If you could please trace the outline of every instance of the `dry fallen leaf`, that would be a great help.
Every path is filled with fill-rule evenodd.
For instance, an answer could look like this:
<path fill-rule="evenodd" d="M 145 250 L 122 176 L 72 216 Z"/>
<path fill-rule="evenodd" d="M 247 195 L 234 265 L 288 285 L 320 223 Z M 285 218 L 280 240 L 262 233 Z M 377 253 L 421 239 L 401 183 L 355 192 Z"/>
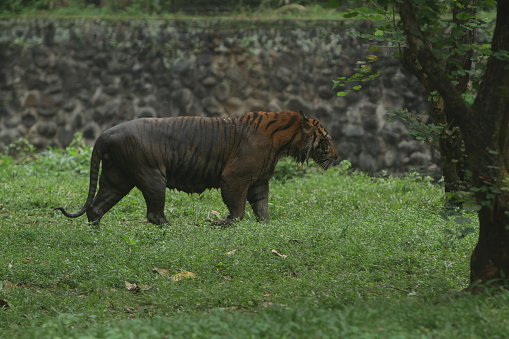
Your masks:
<path fill-rule="evenodd" d="M 153 269 L 154 274 L 155 273 L 157 273 L 164 277 L 169 277 L 170 275 L 170 271 L 167 269 L 162 269 L 155 267 Z"/>
<path fill-rule="evenodd" d="M 7 280 L 5 280 L 1 282 L 0 285 L 3 289 L 8 289 L 16 286 L 16 285 Z"/>
<path fill-rule="evenodd" d="M 136 309 L 132 307 L 128 306 L 125 306 L 124 308 L 124 312 L 129 313 L 135 313 L 136 311 Z"/>
<path fill-rule="evenodd" d="M 0 282 L 0 288 L 7 289 L 13 288 L 16 287 L 24 287 L 28 288 L 33 287 L 38 287 L 27 283 L 22 282 L 15 284 L 7 280 L 3 280 L 5 281 Z"/>
<path fill-rule="evenodd" d="M 231 251 L 224 253 L 227 255 L 232 255 L 236 253 L 237 251 L 237 249 L 235 249 Z"/>
<path fill-rule="evenodd" d="M 146 291 L 150 289 L 151 287 L 147 285 L 137 285 L 136 283 L 132 283 L 132 284 L 126 281 L 125 282 L 125 286 L 128 291 L 132 293 L 138 293 L 141 291 Z"/>
<path fill-rule="evenodd" d="M 178 281 L 185 279 L 195 278 L 196 276 L 193 272 L 185 271 L 174 275 L 171 279 L 175 282 Z"/>
<path fill-rule="evenodd" d="M 285 258 L 288 256 L 283 254 L 282 254 L 277 251 L 278 250 L 272 249 L 271 251 L 274 255 L 280 257 Z"/>
<path fill-rule="evenodd" d="M 220 212 L 214 211 L 216 210 L 211 210 L 210 212 L 215 215 L 218 216 L 220 216 Z"/>
<path fill-rule="evenodd" d="M 132 293 L 136 293 L 140 292 L 140 287 L 136 284 L 134 283 L 132 284 L 126 281 L 125 282 L 125 286 L 128 291 Z"/>

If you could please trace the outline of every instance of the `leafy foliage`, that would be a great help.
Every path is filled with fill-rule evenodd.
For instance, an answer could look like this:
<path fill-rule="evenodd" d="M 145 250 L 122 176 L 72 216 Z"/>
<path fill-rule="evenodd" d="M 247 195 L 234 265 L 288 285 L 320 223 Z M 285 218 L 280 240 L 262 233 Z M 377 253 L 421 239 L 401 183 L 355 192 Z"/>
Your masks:
<path fill-rule="evenodd" d="M 70 171 L 74 171 L 81 174 L 88 173 L 88 169 L 92 150 L 92 148 L 86 145 L 82 137 L 81 133 L 77 133 L 74 139 L 69 146 L 64 149 L 52 148 L 43 152 L 39 160 L 41 162 L 51 171 L 61 171 L 65 172 Z"/>
<path fill-rule="evenodd" d="M 410 114 L 407 110 L 396 110 L 392 109 L 387 111 L 387 116 L 390 120 L 388 121 L 394 121 L 398 120 L 404 122 L 409 128 L 409 133 L 417 140 L 422 141 L 429 145 L 432 151 L 438 154 L 439 150 L 438 138 L 454 137 L 451 131 L 444 131 L 444 126 L 437 125 L 423 120 L 422 118 L 414 114 Z"/>
<path fill-rule="evenodd" d="M 372 63 L 377 61 L 378 57 L 375 55 L 368 55 L 366 58 L 367 61 L 358 61 L 357 63 L 358 67 L 355 68 L 356 73 L 349 77 L 343 76 L 336 79 L 338 80 L 333 80 L 333 89 L 340 87 L 346 87 L 344 90 L 337 92 L 337 96 L 345 96 L 348 94 L 348 90 L 352 90 L 357 91 L 362 89 L 362 85 L 360 83 L 366 82 L 378 77 L 387 70 L 378 71 L 374 71 L 367 63 Z M 346 86 L 351 85 L 348 87 Z"/>
<path fill-rule="evenodd" d="M 468 76 L 471 83 L 467 91 L 463 94 L 466 101 L 472 104 L 486 65 L 485 61 L 492 54 L 489 43 L 492 33 L 493 15 L 477 16 L 471 12 L 492 7 L 496 4 L 491 0 L 480 1 L 478 6 L 464 6 L 461 1 L 419 1 L 418 19 L 425 35 L 433 46 L 433 51 L 438 59 L 445 60 L 454 66 L 451 70 L 451 77 L 456 78 Z M 393 1 L 380 0 L 368 2 L 369 6 L 349 9 L 343 13 L 343 17 L 349 19 L 353 18 L 368 21 L 373 24 L 364 31 L 353 31 L 352 34 L 359 36 L 371 42 L 373 51 L 380 51 L 378 44 L 382 42 L 385 47 L 393 47 L 393 52 L 390 57 L 399 57 L 403 55 L 402 49 L 406 48 L 406 40 L 396 13 L 395 5 Z M 360 69 L 352 77 L 340 77 L 340 83 L 362 80 L 367 81 L 381 74 L 376 72 L 370 77 L 365 78 L 363 74 L 371 69 Z M 461 38 L 466 30 L 482 32 L 484 41 L 478 40 L 473 43 L 465 43 Z M 471 60 L 473 64 L 473 68 L 464 68 L 456 56 L 465 56 L 468 52 L 472 52 Z M 453 22 L 448 18 L 444 18 L 444 13 L 450 13 L 454 7 L 458 8 L 456 17 L 460 22 Z M 368 55 L 367 59 L 371 62 L 378 60 L 380 56 Z M 446 66 L 445 62 L 442 66 Z"/>
<path fill-rule="evenodd" d="M 425 121 L 420 117 L 403 109 L 390 111 L 388 115 L 390 119 L 403 121 L 409 128 L 410 132 L 417 139 L 427 143 L 440 161 L 439 165 L 443 170 L 449 198 L 458 202 L 466 188 L 470 185 L 470 173 L 466 168 L 466 158 L 462 132 L 444 104 L 444 100 L 434 84 L 430 80 L 429 74 L 425 74 L 413 50 L 409 46 L 402 22 L 397 14 L 397 3 L 393 1 L 370 1 L 371 5 L 347 10 L 343 17 L 367 20 L 373 24 L 363 32 L 353 32 L 373 44 L 372 50 L 381 50 L 378 46 L 381 42 L 394 52 L 389 57 L 399 57 L 402 65 L 413 73 L 429 92 L 430 112 L 419 112 L 430 120 Z M 476 98 L 480 83 L 485 70 L 487 57 L 493 56 L 489 43 L 492 35 L 492 20 L 483 15 L 477 15 L 482 9 L 491 8 L 496 4 L 492 1 L 467 2 L 463 1 L 416 1 L 411 4 L 418 8 L 412 30 L 418 30 L 432 48 L 433 58 L 439 60 L 437 67 L 443 68 L 467 105 L 471 106 Z M 348 83 L 360 81 L 369 81 L 383 72 L 376 72 L 367 77 L 363 76 L 363 70 L 356 69 L 357 73 L 349 77 L 340 77 L 341 82 L 333 80 L 334 85 L 344 86 Z M 342 90 L 337 93 L 340 97 L 348 94 L 348 90 Z M 369 55 L 369 59 L 375 61 L 380 59 L 376 56 Z M 473 38 L 482 32 L 484 36 L 478 40 Z M 450 195 L 456 191 L 456 196 Z"/>

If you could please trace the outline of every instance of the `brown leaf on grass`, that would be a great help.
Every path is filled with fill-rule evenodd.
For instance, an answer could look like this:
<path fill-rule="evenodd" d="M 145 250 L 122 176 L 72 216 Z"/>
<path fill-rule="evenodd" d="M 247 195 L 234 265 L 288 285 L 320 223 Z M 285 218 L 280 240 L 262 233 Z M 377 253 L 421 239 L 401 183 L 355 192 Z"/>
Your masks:
<path fill-rule="evenodd" d="M 12 286 L 19 287 L 36 287 L 35 285 L 31 285 L 27 283 L 21 282 Z"/>
<path fill-rule="evenodd" d="M 129 313 L 131 314 L 136 312 L 136 309 L 132 307 L 128 306 L 124 306 L 124 312 Z"/>
<path fill-rule="evenodd" d="M 160 275 L 164 277 L 169 277 L 170 275 L 170 271 L 167 269 L 162 269 L 155 267 L 153 269 L 153 273 L 158 273 Z"/>
<path fill-rule="evenodd" d="M 286 258 L 288 256 L 283 254 L 282 254 L 277 251 L 278 250 L 272 249 L 271 251 L 274 255 L 282 258 Z"/>
<path fill-rule="evenodd" d="M 7 280 L 3 280 L 5 281 L 0 282 L 0 288 L 4 289 L 8 289 L 16 287 L 24 287 L 28 288 L 32 287 L 39 288 L 41 287 L 36 285 L 31 285 L 27 283 L 22 282 L 15 284 Z"/>
<path fill-rule="evenodd" d="M 126 281 L 125 282 L 125 286 L 128 291 L 132 293 L 139 293 L 141 289 L 140 288 L 137 284 L 133 283 L 132 284 Z"/>
<path fill-rule="evenodd" d="M 236 254 L 237 250 L 238 249 L 235 249 L 231 251 L 224 253 L 227 255 L 231 255 Z"/>
<path fill-rule="evenodd" d="M 191 279 L 196 277 L 196 276 L 193 272 L 185 271 L 174 275 L 171 279 L 174 282 L 186 279 Z"/>
<path fill-rule="evenodd" d="M 130 283 L 126 281 L 125 282 L 125 286 L 128 291 L 132 293 L 138 293 L 142 291 L 145 291 L 150 289 L 150 286 L 146 285 L 138 285 L 135 283 Z"/>
<path fill-rule="evenodd" d="M 14 287 L 16 287 L 16 284 L 14 284 L 11 282 L 7 280 L 5 280 L 1 282 L 0 285 L 3 289 L 8 289 Z"/>

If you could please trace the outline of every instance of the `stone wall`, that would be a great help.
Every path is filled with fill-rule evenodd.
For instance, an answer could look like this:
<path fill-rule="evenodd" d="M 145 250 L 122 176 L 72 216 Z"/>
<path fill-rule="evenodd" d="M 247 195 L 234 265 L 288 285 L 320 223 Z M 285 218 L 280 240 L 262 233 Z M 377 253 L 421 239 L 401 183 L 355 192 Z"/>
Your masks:
<path fill-rule="evenodd" d="M 363 85 L 364 89 L 344 97 L 338 97 L 332 87 L 332 80 L 342 75 L 350 75 L 358 60 L 364 60 L 369 51 L 366 43 L 348 34 L 351 29 L 348 23 L 329 21 L 108 21 L 88 19 L 63 20 L 45 19 L 0 19 L 0 147 L 22 138 L 27 138 L 40 149 L 49 146 L 66 147 L 76 132 L 80 132 L 91 145 L 100 132 L 118 123 L 140 117 L 163 117 L 183 115 L 230 116 L 254 110 L 273 111 L 287 109 L 301 111 L 320 120 L 332 135 L 342 158 L 350 160 L 355 168 L 370 172 L 383 170 L 397 174 L 430 161 L 430 151 L 410 136 L 406 127 L 400 123 L 388 122 L 385 115 L 388 108 L 406 108 L 411 112 L 424 112 L 427 107 L 421 96 L 413 94 L 422 90 L 415 80 L 405 75 L 396 60 L 383 61 L 377 67 L 390 67 L 384 75 Z"/>

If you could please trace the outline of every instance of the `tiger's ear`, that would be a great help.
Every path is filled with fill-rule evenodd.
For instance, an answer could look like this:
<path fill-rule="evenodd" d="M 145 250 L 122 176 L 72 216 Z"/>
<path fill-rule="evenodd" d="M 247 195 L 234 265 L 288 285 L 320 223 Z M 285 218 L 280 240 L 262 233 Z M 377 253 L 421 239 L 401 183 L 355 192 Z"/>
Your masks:
<path fill-rule="evenodd" d="M 310 132 L 311 128 L 313 127 L 311 123 L 310 125 L 308 118 L 300 111 L 299 112 L 302 117 L 302 121 L 301 126 L 302 124 L 302 129 L 307 132 Z"/>

